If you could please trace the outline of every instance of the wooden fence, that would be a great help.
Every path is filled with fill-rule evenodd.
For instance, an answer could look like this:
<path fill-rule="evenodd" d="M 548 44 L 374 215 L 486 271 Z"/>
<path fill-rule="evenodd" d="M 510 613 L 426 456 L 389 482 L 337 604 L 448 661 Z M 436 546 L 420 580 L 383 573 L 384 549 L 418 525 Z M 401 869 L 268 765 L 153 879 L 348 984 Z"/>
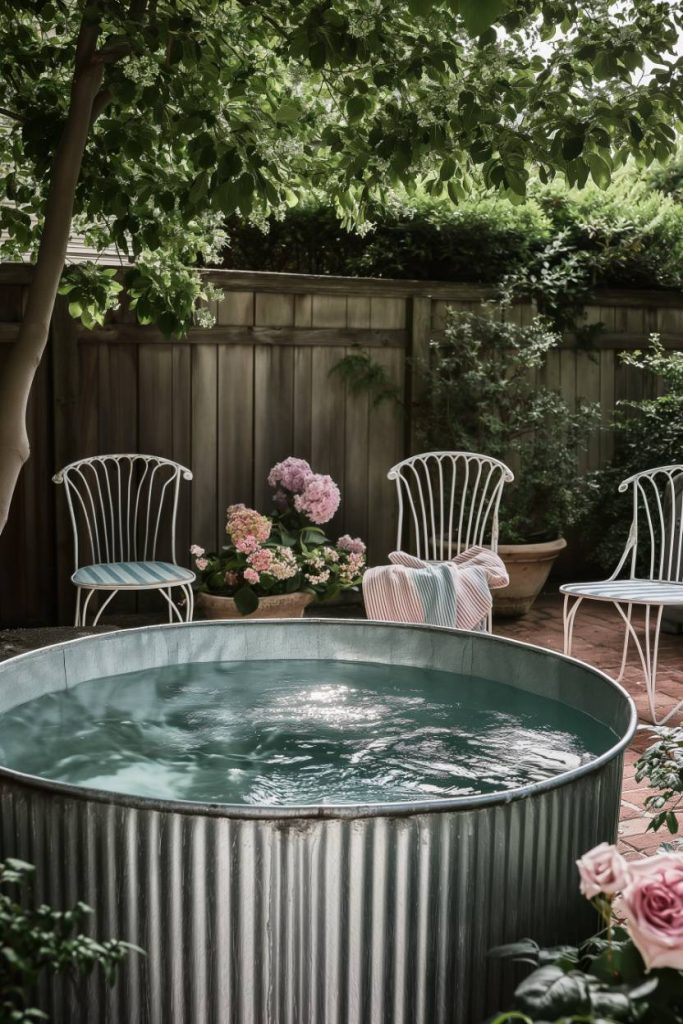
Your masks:
<path fill-rule="evenodd" d="M 372 561 L 382 560 L 395 542 L 394 492 L 385 477 L 389 467 L 411 450 L 411 425 L 400 406 L 390 401 L 374 407 L 366 394 L 353 394 L 333 368 L 347 353 L 367 348 L 385 369 L 407 406 L 419 384 L 416 369 L 431 339 L 442 331 L 448 305 L 476 309 L 487 291 L 477 287 L 439 283 L 334 278 L 228 271 L 209 275 L 226 295 L 216 308 L 216 325 L 210 329 L 193 329 L 183 342 L 167 342 L 156 328 L 136 326 L 129 315 L 120 315 L 101 329 L 86 331 L 70 319 L 61 303 L 54 316 L 48 353 L 38 374 L 28 414 L 33 456 L 24 471 L 8 525 L 0 540 L 0 625 L 69 621 L 72 614 L 72 545 L 63 496 L 50 481 L 55 469 L 76 458 L 107 452 L 143 451 L 175 459 L 191 468 L 195 478 L 183 494 L 179 522 L 179 551 L 186 551 L 192 541 L 210 548 L 221 543 L 226 505 L 238 501 L 268 507 L 266 476 L 271 464 L 291 454 L 308 459 L 317 471 L 330 473 L 342 489 L 343 503 L 331 530 L 366 537 Z M 606 324 L 593 351 L 583 351 L 570 340 L 550 355 L 543 377 L 573 405 L 581 398 L 600 402 L 606 420 L 618 398 L 643 395 L 643 375 L 619 365 L 618 351 L 643 344 L 651 330 L 659 331 L 667 345 L 683 349 L 683 295 L 670 293 L 601 292 L 586 312 L 587 320 Z M 0 267 L 0 368 L 18 329 L 30 267 Z M 582 468 L 595 468 L 610 456 L 611 437 L 597 430 Z M 521 306 L 516 313 L 523 322 L 532 312 Z"/>

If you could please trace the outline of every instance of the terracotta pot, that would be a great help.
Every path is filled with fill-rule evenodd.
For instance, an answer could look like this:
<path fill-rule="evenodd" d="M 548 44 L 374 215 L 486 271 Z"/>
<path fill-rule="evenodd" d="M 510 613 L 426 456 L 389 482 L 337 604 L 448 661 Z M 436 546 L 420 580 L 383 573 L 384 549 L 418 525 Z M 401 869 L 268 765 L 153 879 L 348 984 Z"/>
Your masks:
<path fill-rule="evenodd" d="M 552 541 L 532 544 L 511 544 L 498 546 L 498 553 L 504 562 L 510 578 L 510 584 L 505 588 L 493 591 L 493 615 L 504 617 L 519 617 L 527 614 L 547 580 L 554 562 L 566 545 L 564 537 Z"/>
<path fill-rule="evenodd" d="M 253 612 L 244 616 L 238 609 L 232 597 L 203 593 L 197 595 L 196 605 L 202 616 L 207 619 L 240 619 L 251 618 L 264 619 L 297 618 L 303 617 L 305 607 L 314 600 L 313 594 L 302 592 L 295 592 L 290 594 L 274 595 L 260 598 L 258 608 Z"/>

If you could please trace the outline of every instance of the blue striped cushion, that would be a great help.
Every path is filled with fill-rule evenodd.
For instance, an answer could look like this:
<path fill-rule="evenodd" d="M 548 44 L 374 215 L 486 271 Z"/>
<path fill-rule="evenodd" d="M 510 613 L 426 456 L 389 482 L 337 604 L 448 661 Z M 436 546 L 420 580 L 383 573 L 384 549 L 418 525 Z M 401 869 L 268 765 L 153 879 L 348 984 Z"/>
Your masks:
<path fill-rule="evenodd" d="M 683 583 L 634 579 L 620 579 L 578 583 L 561 585 L 560 590 L 564 593 L 572 596 L 615 601 L 648 604 L 683 604 Z"/>
<path fill-rule="evenodd" d="M 155 561 L 139 561 L 137 562 L 118 562 L 97 564 L 81 567 L 72 575 L 72 581 L 78 586 L 105 587 L 113 587 L 159 586 L 193 582 L 195 574 L 191 571 L 180 566 L 165 562 Z"/>

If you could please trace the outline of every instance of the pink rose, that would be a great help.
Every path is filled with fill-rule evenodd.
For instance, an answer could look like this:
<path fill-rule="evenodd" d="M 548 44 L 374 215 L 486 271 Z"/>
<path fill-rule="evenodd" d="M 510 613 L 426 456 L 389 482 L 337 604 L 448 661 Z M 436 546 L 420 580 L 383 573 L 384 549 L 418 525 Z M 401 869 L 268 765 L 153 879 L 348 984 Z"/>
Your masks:
<path fill-rule="evenodd" d="M 204 549 L 198 545 L 193 544 L 190 549 L 191 554 L 196 557 L 202 557 L 205 553 L 205 549 Z"/>
<path fill-rule="evenodd" d="M 245 582 L 254 585 L 259 583 L 259 573 L 254 570 L 255 569 L 249 567 L 245 569 L 243 574 Z"/>
<path fill-rule="evenodd" d="M 663 854 L 629 864 L 630 879 L 622 894 L 622 904 L 628 930 L 648 969 L 668 967 L 683 971 L 683 854 Z"/>
<path fill-rule="evenodd" d="M 601 893 L 607 896 L 611 896 L 622 890 L 629 880 L 628 864 L 614 846 L 603 842 L 585 854 L 577 863 L 581 880 L 580 890 L 587 899 L 591 899 Z"/>
<path fill-rule="evenodd" d="M 196 567 L 199 571 L 203 571 L 207 568 L 209 564 L 208 559 L 201 557 L 197 557 L 195 563 Z"/>
<path fill-rule="evenodd" d="M 341 498 L 339 488 L 329 475 L 317 474 L 312 474 L 307 478 L 303 492 L 295 497 L 294 502 L 296 510 L 309 518 L 313 523 L 321 525 L 327 522 L 333 517 L 339 506 Z"/>

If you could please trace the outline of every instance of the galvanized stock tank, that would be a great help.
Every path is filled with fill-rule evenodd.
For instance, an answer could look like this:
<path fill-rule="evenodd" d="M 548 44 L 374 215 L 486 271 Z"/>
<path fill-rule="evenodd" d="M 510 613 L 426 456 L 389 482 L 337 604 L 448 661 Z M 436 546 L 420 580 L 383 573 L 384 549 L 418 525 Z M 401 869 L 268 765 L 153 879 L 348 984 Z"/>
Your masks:
<path fill-rule="evenodd" d="M 336 658 L 460 671 L 552 697 L 587 713 L 615 731 L 614 746 L 594 761 L 548 780 L 501 794 L 388 805 L 279 807 L 208 805 L 166 802 L 83 789 L 0 769 L 2 835 L 0 855 L 21 857 L 37 866 L 36 898 L 62 908 L 82 898 L 95 909 L 94 930 L 99 937 L 117 936 L 145 948 L 147 957 L 130 956 L 113 991 L 94 978 L 78 1000 L 72 987 L 57 985 L 43 993 L 44 1007 L 56 1024 L 475 1024 L 510 998 L 510 970 L 486 958 L 491 946 L 528 935 L 546 944 L 587 936 L 595 924 L 590 905 L 579 896 L 574 859 L 600 841 L 615 839 L 624 749 L 635 729 L 635 708 L 625 692 L 602 673 L 571 659 L 530 646 L 490 636 L 435 628 L 348 621 L 302 620 L 197 623 L 130 630 L 65 643 L 0 663 L 0 713 L 38 696 L 94 678 L 173 663 L 270 658 Z"/>

